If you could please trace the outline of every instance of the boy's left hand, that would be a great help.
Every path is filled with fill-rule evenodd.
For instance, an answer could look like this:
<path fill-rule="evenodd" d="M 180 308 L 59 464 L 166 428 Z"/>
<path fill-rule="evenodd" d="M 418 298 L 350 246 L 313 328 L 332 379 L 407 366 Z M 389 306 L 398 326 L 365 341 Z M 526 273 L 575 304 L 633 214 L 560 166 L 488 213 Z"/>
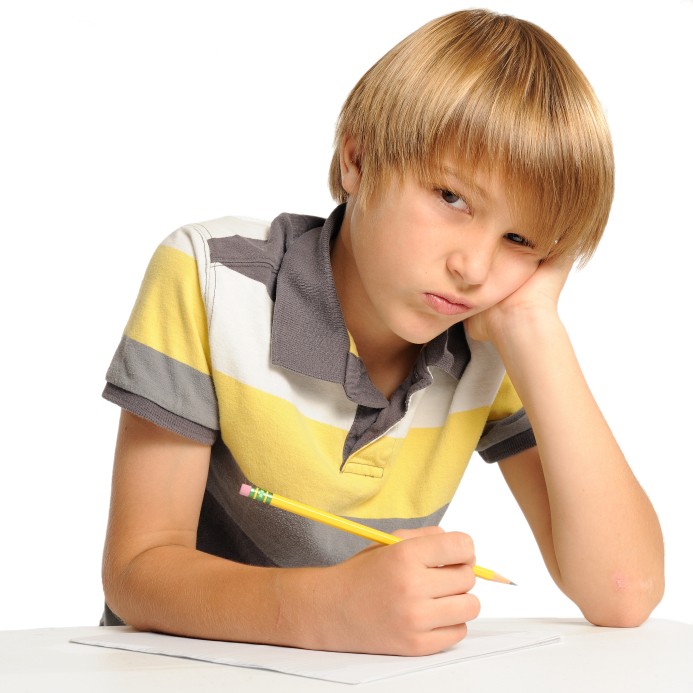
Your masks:
<path fill-rule="evenodd" d="M 501 338 L 510 336 L 513 329 L 521 327 L 537 319 L 557 318 L 557 306 L 559 297 L 574 262 L 568 257 L 562 257 L 541 262 L 532 276 L 514 292 L 498 303 L 485 310 L 466 319 L 465 328 L 468 335 L 478 341 L 495 341 Z"/>

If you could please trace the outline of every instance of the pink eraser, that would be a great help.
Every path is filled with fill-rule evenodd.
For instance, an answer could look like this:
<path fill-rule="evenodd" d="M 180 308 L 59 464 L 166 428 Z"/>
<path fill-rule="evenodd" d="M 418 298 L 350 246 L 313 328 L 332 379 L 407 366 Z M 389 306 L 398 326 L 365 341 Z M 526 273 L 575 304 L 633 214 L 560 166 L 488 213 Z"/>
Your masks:
<path fill-rule="evenodd" d="M 245 483 L 241 485 L 239 493 L 243 496 L 248 497 L 249 497 L 252 487 L 249 485 Z"/>

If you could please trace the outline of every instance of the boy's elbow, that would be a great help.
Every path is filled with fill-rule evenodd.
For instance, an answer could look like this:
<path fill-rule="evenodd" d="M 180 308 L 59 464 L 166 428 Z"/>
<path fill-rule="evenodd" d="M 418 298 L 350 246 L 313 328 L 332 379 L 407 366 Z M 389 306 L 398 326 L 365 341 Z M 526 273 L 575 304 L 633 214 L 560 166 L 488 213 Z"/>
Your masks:
<path fill-rule="evenodd" d="M 647 620 L 663 596 L 663 580 L 657 581 L 650 579 L 635 581 L 628 581 L 618 577 L 614 581 L 608 594 L 593 603 L 580 607 L 586 619 L 594 625 L 605 627 L 624 628 L 631 628 L 640 626 Z"/>
<path fill-rule="evenodd" d="M 102 585 L 105 603 L 110 611 L 125 623 L 141 630 L 147 630 L 151 629 L 137 617 L 138 611 L 137 607 L 136 588 L 137 582 L 136 570 L 134 565 L 135 557 L 130 560 L 113 552 L 106 550 L 103 557 L 102 570 Z"/>
<path fill-rule="evenodd" d="M 113 571 L 105 569 L 102 573 L 102 583 L 104 599 L 107 609 L 125 623 L 130 623 L 123 615 L 123 605 L 121 604 L 120 593 L 123 591 L 118 589 L 119 580 L 117 574 Z"/>
<path fill-rule="evenodd" d="M 583 610 L 583 614 L 588 621 L 596 626 L 618 628 L 634 628 L 643 624 L 648 618 L 653 608 L 644 608 L 640 605 L 629 605 L 625 607 L 609 607 L 596 610 L 593 613 L 587 610 Z"/>
<path fill-rule="evenodd" d="M 142 608 L 138 608 L 138 603 L 134 594 L 115 576 L 104 576 L 103 587 L 105 604 L 108 610 L 105 615 L 110 619 L 112 614 L 119 621 L 140 631 L 156 630 L 156 625 L 147 619 Z M 111 623 L 106 625 L 117 625 L 117 623 Z"/>

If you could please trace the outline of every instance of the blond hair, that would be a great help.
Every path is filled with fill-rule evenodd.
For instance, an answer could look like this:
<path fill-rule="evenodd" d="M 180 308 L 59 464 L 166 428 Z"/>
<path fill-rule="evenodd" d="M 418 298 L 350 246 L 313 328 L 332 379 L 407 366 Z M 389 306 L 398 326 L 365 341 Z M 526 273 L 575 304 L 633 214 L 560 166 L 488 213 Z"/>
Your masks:
<path fill-rule="evenodd" d="M 439 184 L 444 161 L 451 160 L 471 177 L 477 169 L 501 176 L 516 220 L 547 256 L 568 254 L 584 264 L 594 252 L 606 225 L 613 196 L 614 180 L 612 145 L 604 114 L 588 80 L 563 47 L 549 34 L 530 22 L 481 10 L 468 10 L 451 14 L 428 23 L 395 46 L 360 79 L 345 102 L 337 125 L 334 154 L 330 171 L 330 190 L 336 201 L 345 202 L 348 196 L 341 184 L 340 147 L 347 136 L 353 139 L 361 176 L 358 194 L 365 204 L 395 177 L 413 173 L 423 185 Z"/>

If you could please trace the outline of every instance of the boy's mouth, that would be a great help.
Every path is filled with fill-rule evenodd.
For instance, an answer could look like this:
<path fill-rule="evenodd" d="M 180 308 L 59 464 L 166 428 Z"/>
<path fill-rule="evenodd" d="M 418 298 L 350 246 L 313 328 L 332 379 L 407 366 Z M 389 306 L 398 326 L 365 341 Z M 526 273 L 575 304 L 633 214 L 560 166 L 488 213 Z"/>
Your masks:
<path fill-rule="evenodd" d="M 451 296 L 446 296 L 430 293 L 424 293 L 424 301 L 436 312 L 443 315 L 459 315 L 470 311 L 473 307 Z"/>

